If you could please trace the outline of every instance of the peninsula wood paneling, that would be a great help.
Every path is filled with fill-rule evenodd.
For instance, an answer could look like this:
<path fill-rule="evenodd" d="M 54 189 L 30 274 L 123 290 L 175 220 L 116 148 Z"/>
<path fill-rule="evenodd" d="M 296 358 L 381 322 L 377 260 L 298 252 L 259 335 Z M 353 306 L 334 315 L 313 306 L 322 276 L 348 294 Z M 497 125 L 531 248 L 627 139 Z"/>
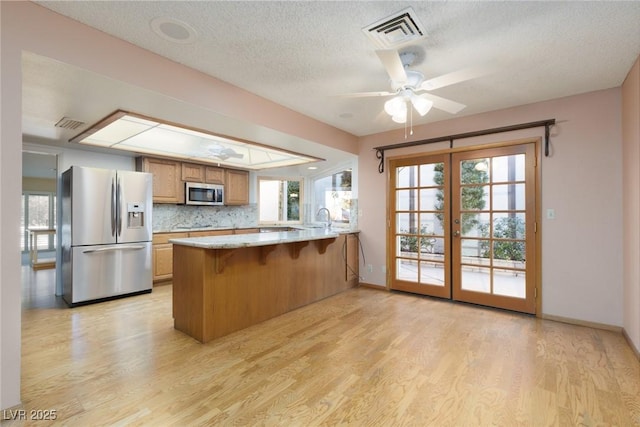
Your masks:
<path fill-rule="evenodd" d="M 345 261 L 345 242 L 349 235 L 342 234 L 327 246 L 323 240 L 311 242 L 307 245 L 281 244 L 265 247 L 252 247 L 229 250 L 205 249 L 174 245 L 174 287 L 173 298 L 175 327 L 204 343 L 338 293 L 357 285 L 358 281 L 345 275 Z"/>

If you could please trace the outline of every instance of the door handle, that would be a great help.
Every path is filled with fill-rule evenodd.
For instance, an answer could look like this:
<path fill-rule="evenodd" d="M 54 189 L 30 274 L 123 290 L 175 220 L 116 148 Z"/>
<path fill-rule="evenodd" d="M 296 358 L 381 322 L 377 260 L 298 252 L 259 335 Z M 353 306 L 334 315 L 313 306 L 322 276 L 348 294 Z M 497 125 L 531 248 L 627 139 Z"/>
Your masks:
<path fill-rule="evenodd" d="M 146 247 L 143 245 L 115 245 L 107 247 L 103 248 L 89 249 L 83 251 L 82 253 L 85 254 L 101 252 L 105 252 L 125 250 L 140 250 Z"/>
<path fill-rule="evenodd" d="M 454 237 L 459 237 L 460 235 L 460 231 L 457 230 L 453 233 Z"/>

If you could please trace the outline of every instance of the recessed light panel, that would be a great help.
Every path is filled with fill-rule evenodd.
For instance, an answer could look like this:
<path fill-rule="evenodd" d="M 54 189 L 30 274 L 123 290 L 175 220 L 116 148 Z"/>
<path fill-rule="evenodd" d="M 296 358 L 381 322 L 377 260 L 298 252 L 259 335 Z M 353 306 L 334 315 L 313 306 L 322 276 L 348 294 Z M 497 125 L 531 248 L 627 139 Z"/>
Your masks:
<path fill-rule="evenodd" d="M 112 148 L 165 157 L 169 157 L 255 170 L 296 165 L 323 160 L 318 158 L 246 141 L 241 141 L 209 133 L 172 124 L 122 111 L 118 111 L 69 141 L 88 145 Z"/>

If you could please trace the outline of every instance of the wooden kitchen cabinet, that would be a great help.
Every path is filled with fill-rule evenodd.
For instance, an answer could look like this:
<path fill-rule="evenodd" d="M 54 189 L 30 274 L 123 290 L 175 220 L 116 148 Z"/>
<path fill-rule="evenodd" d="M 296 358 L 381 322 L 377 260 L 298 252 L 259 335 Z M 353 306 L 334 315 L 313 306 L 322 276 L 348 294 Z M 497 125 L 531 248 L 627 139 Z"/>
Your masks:
<path fill-rule="evenodd" d="M 192 163 L 182 163 L 181 180 L 188 182 L 206 183 L 217 184 L 224 184 L 225 174 L 225 170 L 222 168 Z"/>
<path fill-rule="evenodd" d="M 137 171 L 149 172 L 153 174 L 153 203 L 168 203 L 177 204 L 184 203 L 184 182 L 190 182 L 221 184 L 225 185 L 225 205 L 245 205 L 249 203 L 249 172 L 244 170 L 227 169 L 208 165 L 148 157 L 140 157 L 135 160 Z"/>
<path fill-rule="evenodd" d="M 214 184 L 224 184 L 225 176 L 225 171 L 223 168 L 206 166 L 204 172 L 204 182 Z"/>
<path fill-rule="evenodd" d="M 204 166 L 199 164 L 187 163 L 181 163 L 181 177 L 182 181 L 190 182 L 194 182 L 201 183 L 205 181 Z"/>
<path fill-rule="evenodd" d="M 245 205 L 249 203 L 249 171 L 227 169 L 225 172 L 225 205 Z"/>
<path fill-rule="evenodd" d="M 152 173 L 153 177 L 153 203 L 171 203 L 175 204 L 184 202 L 184 189 L 181 184 L 181 162 L 171 160 L 146 157 L 140 157 L 136 159 L 136 169 L 139 171 Z"/>
<path fill-rule="evenodd" d="M 183 238 L 188 237 L 188 233 L 157 233 L 153 235 L 152 248 L 153 272 L 152 278 L 154 283 L 169 280 L 171 280 L 173 276 L 173 245 L 169 241 L 170 239 L 177 238 Z"/>

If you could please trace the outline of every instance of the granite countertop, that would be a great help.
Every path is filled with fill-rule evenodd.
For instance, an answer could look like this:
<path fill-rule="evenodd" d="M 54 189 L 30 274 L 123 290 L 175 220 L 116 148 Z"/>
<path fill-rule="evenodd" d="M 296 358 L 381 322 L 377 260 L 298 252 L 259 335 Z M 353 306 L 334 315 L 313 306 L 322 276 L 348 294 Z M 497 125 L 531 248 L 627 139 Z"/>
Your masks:
<path fill-rule="evenodd" d="M 341 234 L 338 231 L 324 228 L 311 228 L 292 231 L 227 235 L 220 236 L 200 237 L 170 239 L 169 242 L 175 244 L 208 249 L 229 249 L 260 246 L 316 240 L 336 238 Z"/>
<path fill-rule="evenodd" d="M 258 225 L 260 226 L 236 227 L 216 227 L 212 226 L 178 227 L 172 229 L 160 230 L 153 230 L 153 234 L 166 233 L 184 233 L 202 231 L 231 230 L 254 229 L 254 228 L 261 229 L 266 229 L 273 233 L 273 230 L 282 229 L 285 231 L 292 229 L 301 230 L 310 230 L 325 229 L 321 226 L 315 225 Z M 339 234 L 352 233 L 356 233 L 360 231 L 344 227 L 332 227 L 330 230 Z"/>

